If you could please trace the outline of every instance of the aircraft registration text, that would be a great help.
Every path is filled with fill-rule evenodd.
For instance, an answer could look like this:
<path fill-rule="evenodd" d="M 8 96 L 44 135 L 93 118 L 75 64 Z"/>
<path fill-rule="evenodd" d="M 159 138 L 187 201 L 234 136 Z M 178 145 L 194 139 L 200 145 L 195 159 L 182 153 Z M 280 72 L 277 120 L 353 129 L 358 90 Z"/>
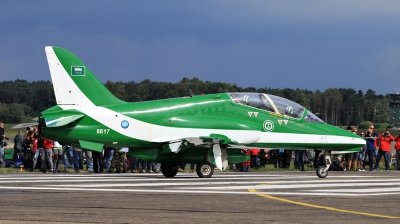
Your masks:
<path fill-rule="evenodd" d="M 109 134 L 110 129 L 97 129 L 97 134 Z"/>

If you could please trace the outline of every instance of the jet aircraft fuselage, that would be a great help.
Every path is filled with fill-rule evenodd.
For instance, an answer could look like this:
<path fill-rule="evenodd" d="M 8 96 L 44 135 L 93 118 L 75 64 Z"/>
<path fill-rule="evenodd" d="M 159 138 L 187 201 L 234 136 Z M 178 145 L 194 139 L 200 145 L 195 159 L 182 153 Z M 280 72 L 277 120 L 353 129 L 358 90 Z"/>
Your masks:
<path fill-rule="evenodd" d="M 224 135 L 230 139 L 230 144 L 240 148 L 275 148 L 298 149 L 330 148 L 344 151 L 359 147 L 361 141 L 357 135 L 325 123 L 318 119 L 309 122 L 306 115 L 310 113 L 304 108 L 301 115 L 296 118 L 255 107 L 234 101 L 229 95 L 237 95 L 262 97 L 268 94 L 254 93 L 222 93 L 215 94 L 150 101 L 105 106 L 84 110 L 79 106 L 68 105 L 56 106 L 42 113 L 42 118 L 50 117 L 46 123 L 50 123 L 59 117 L 76 116 L 83 116 L 66 126 L 44 129 L 43 135 L 51 139 L 58 139 L 64 142 L 77 143 L 82 140 L 93 142 L 100 141 L 106 145 L 120 147 L 127 147 L 150 148 L 159 147 L 165 142 L 189 138 L 198 138 L 202 136 L 210 136 L 210 134 Z M 349 148 L 349 144 L 354 144 L 354 147 Z M 44 121 L 42 126 L 47 126 Z"/>

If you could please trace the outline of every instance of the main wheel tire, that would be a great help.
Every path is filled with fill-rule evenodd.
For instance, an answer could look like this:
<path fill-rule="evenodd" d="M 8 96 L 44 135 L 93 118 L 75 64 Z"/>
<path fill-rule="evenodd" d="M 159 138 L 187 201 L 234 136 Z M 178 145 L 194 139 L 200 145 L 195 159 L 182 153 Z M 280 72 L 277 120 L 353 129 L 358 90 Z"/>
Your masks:
<path fill-rule="evenodd" d="M 326 167 L 325 165 L 321 165 L 323 166 L 318 166 L 317 170 L 316 171 L 317 176 L 320 178 L 326 178 L 327 174 L 328 176 L 328 171 L 327 169 L 324 173 L 323 169 L 324 171 Z"/>
<path fill-rule="evenodd" d="M 175 164 L 165 163 L 167 164 L 162 164 L 161 166 L 161 170 L 162 174 L 166 177 L 174 177 L 177 173 L 178 172 L 177 165 Z"/>
<path fill-rule="evenodd" d="M 214 167 L 211 163 L 207 161 L 200 162 L 202 163 L 197 164 L 197 168 L 196 169 L 197 173 L 200 178 L 208 178 L 212 176 L 214 171 Z"/>

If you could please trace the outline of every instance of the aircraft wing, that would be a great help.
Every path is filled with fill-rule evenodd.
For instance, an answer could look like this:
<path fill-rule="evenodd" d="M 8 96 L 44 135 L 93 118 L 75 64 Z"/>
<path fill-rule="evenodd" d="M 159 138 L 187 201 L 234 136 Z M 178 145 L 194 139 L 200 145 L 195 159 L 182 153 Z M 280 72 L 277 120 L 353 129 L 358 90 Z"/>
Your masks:
<path fill-rule="evenodd" d="M 210 134 L 209 136 L 189 137 L 180 139 L 176 139 L 171 141 L 165 142 L 163 148 L 162 153 L 171 153 L 169 152 L 177 153 L 181 150 L 184 149 L 189 148 L 193 146 L 199 146 L 203 145 L 205 146 L 209 146 L 217 144 L 223 145 L 227 145 L 231 144 L 236 145 L 240 144 L 236 140 L 232 139 L 225 135 L 219 134 Z"/>
<path fill-rule="evenodd" d="M 203 145 L 208 147 L 212 146 L 215 164 L 221 171 L 228 165 L 227 162 L 226 150 L 221 149 L 220 145 L 237 144 L 239 142 L 226 136 L 221 134 L 210 134 L 209 136 L 189 137 L 190 138 L 180 139 L 176 140 L 165 143 L 165 144 L 161 153 L 178 153 L 180 150 L 192 147 L 193 146 L 199 146 Z"/>

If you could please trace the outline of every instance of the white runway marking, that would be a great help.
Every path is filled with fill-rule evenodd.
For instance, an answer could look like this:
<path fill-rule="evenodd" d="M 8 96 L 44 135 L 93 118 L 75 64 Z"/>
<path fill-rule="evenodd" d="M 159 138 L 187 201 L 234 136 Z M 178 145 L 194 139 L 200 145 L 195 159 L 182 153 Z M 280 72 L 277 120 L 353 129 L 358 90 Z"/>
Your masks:
<path fill-rule="evenodd" d="M 400 178 L 385 176 L 330 176 L 330 178 L 320 179 L 314 176 L 285 174 L 279 175 L 257 174 L 240 174 L 214 175 L 213 178 L 199 178 L 195 175 L 182 173 L 178 174 L 176 178 L 165 178 L 159 174 L 80 174 L 76 175 L 72 174 L 30 174 L 12 174 L 0 175 L 0 189 L 11 189 L 15 191 L 41 191 L 45 190 L 64 191 L 89 191 L 146 193 L 191 194 L 256 194 L 253 192 L 249 192 L 248 189 L 256 189 L 258 194 L 298 196 L 326 196 L 333 197 L 337 196 L 350 197 L 365 197 L 375 195 L 396 195 L 400 194 Z"/>
<path fill-rule="evenodd" d="M 292 189 L 313 188 L 321 188 L 340 187 L 344 187 L 340 189 L 346 189 L 346 192 L 349 187 L 350 187 L 381 186 L 390 186 L 399 185 L 400 187 L 400 182 L 388 183 L 384 182 L 386 183 L 368 183 L 367 185 L 364 183 L 354 183 L 332 184 L 334 183 L 322 184 L 317 183 L 315 184 L 302 184 L 282 185 L 278 185 L 274 184 L 274 185 L 259 186 L 249 185 L 236 186 L 210 187 L 200 187 L 203 189 L 210 189 L 214 190 L 222 188 L 226 190 L 228 190 L 249 189 L 250 188 L 259 190 L 262 189 Z"/>

